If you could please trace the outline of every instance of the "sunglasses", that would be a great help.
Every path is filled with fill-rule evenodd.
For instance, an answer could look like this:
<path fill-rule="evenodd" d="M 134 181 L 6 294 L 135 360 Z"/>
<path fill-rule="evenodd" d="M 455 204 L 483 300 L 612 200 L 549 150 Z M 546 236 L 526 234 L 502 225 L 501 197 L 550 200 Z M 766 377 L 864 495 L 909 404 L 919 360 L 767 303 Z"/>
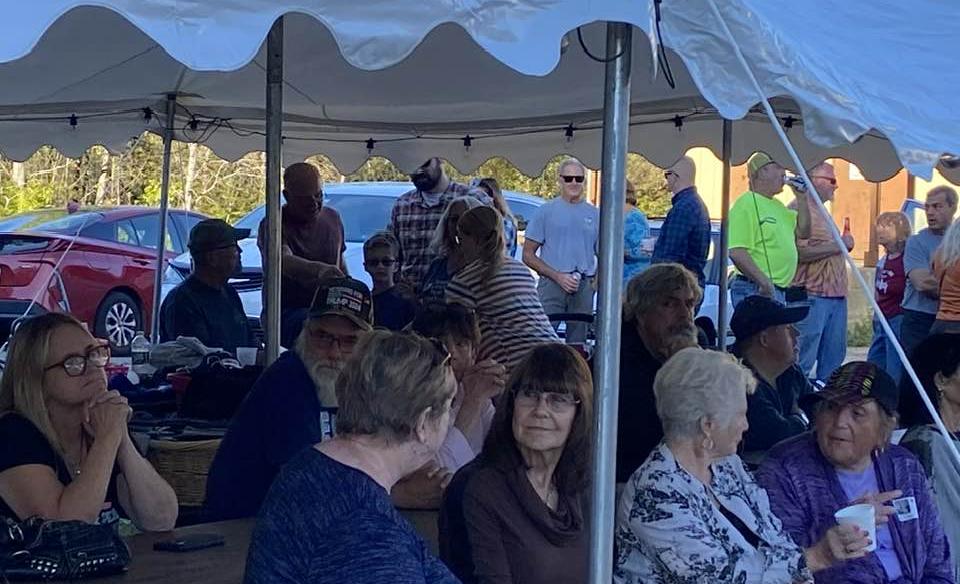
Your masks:
<path fill-rule="evenodd" d="M 677 175 L 675 172 L 671 171 L 665 171 L 663 175 L 665 179 L 669 179 L 671 176 L 675 176 Z"/>
<path fill-rule="evenodd" d="M 545 401 L 547 408 L 556 413 L 567 411 L 579 404 L 581 401 L 572 394 L 546 391 L 540 391 L 529 388 L 525 388 L 517 391 L 515 400 L 518 405 L 527 408 L 533 408 L 539 405 L 540 401 Z"/>
<path fill-rule="evenodd" d="M 570 183 L 574 182 L 579 183 L 583 183 L 586 178 L 582 175 L 564 175 L 561 177 L 565 183 Z"/>
<path fill-rule="evenodd" d="M 831 185 L 835 186 L 837 183 L 837 179 L 831 177 L 819 176 L 813 176 L 810 178 L 815 179 L 820 179 L 826 181 Z"/>
<path fill-rule="evenodd" d="M 78 377 L 86 374 L 89 363 L 98 368 L 104 368 L 110 359 L 110 351 L 108 341 L 99 341 L 98 345 L 88 349 L 85 354 L 75 354 L 69 355 L 61 361 L 44 368 L 44 372 L 61 366 L 69 377 Z"/>
<path fill-rule="evenodd" d="M 392 258 L 383 258 L 379 259 L 373 259 L 365 261 L 364 265 L 368 267 L 376 267 L 381 266 L 388 267 L 393 266 L 396 262 L 396 260 Z"/>

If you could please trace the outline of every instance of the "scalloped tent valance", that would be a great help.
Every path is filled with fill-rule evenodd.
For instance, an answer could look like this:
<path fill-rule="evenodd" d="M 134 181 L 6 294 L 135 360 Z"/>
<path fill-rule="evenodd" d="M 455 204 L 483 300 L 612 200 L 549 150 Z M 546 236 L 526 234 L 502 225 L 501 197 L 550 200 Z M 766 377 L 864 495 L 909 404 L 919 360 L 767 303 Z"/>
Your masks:
<path fill-rule="evenodd" d="M 275 18 L 286 13 L 284 154 L 287 161 L 322 152 L 347 173 L 372 154 L 386 156 L 406 169 L 430 156 L 441 155 L 466 172 L 493 156 L 505 156 L 527 173 L 536 173 L 549 158 L 563 151 L 578 156 L 591 166 L 599 166 L 603 65 L 588 58 L 570 31 L 581 25 L 586 46 L 601 54 L 605 39 L 599 21 L 624 21 L 653 33 L 652 0 L 518 0 L 508 3 L 497 0 L 232 0 L 103 0 L 97 1 L 38 0 L 7 7 L 0 38 L 0 151 L 21 160 L 46 143 L 74 156 L 97 142 L 117 151 L 145 129 L 158 129 L 158 119 L 145 120 L 143 107 L 162 113 L 165 94 L 178 93 L 178 139 L 201 140 L 227 159 L 263 148 L 265 35 Z M 786 4 L 755 0 L 733 0 L 717 3 L 767 96 L 777 97 L 777 113 L 798 119 L 790 134 L 806 162 L 833 156 L 854 160 L 869 179 L 887 178 L 903 166 L 924 177 L 945 152 L 960 153 L 960 114 L 952 102 L 960 81 L 949 47 L 960 24 L 960 11 L 939 0 L 877 1 L 865 11 L 861 4 L 811 0 Z M 699 145 L 720 151 L 720 116 L 739 120 L 734 126 L 734 159 L 739 162 L 761 148 L 785 163 L 788 159 L 766 120 L 749 112 L 758 100 L 709 8 L 709 0 L 665 0 L 662 4 L 662 36 L 677 83 L 672 89 L 660 74 L 654 79 L 649 38 L 635 34 L 630 147 L 657 164 L 668 165 L 688 147 Z M 572 140 L 563 129 L 573 124 Z"/>

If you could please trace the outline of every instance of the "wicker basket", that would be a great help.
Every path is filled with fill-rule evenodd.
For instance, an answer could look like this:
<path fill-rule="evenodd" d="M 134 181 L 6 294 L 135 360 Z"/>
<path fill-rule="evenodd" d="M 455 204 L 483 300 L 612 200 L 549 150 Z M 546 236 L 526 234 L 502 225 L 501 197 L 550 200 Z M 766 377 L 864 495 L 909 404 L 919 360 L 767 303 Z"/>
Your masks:
<path fill-rule="evenodd" d="M 181 506 L 202 506 L 204 502 L 208 471 L 221 442 L 220 438 L 200 441 L 183 441 L 151 440 L 147 457 L 159 474 L 169 483 L 176 493 Z"/>

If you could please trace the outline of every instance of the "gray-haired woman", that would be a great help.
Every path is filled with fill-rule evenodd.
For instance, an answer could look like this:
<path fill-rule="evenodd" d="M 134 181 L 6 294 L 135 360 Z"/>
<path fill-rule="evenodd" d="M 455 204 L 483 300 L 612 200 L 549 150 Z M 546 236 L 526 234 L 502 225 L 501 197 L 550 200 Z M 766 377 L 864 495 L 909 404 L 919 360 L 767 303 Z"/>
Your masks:
<path fill-rule="evenodd" d="M 772 513 L 766 493 L 758 486 L 735 453 L 747 425 L 747 395 L 756 388 L 755 377 L 730 355 L 688 347 L 676 353 L 660 370 L 654 384 L 658 413 L 664 429 L 664 440 L 632 476 L 620 500 L 616 534 L 617 553 L 614 579 L 618 584 L 659 583 L 690 581 L 785 584 L 814 581 L 807 564 L 813 558 L 824 558 L 844 544 L 866 547 L 866 536 L 855 532 L 856 527 L 837 527 L 813 549 L 804 552 L 786 535 L 778 518 Z"/>
<path fill-rule="evenodd" d="M 357 346 L 339 378 L 336 389 L 339 405 L 336 437 L 304 450 L 287 464 L 274 483 L 261 510 L 248 555 L 245 581 L 249 583 L 392 582 L 433 584 L 458 582 L 394 508 L 389 492 L 398 481 L 434 459 L 450 425 L 451 404 L 457 389 L 448 351 L 437 341 L 410 334 L 376 331 L 368 334 Z"/>

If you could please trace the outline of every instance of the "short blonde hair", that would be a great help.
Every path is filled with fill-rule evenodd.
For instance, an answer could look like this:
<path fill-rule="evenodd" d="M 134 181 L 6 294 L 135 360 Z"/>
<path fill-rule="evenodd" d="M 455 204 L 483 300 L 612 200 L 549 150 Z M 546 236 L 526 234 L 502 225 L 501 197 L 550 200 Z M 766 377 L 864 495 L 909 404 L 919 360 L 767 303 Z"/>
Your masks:
<path fill-rule="evenodd" d="M 657 374 L 654 383 L 657 413 L 661 421 L 666 438 L 680 439 L 699 436 L 701 431 L 700 422 L 705 418 L 716 420 L 722 425 L 728 424 L 735 414 L 731 405 L 737 403 L 734 399 L 741 391 L 749 395 L 755 391 L 757 383 L 754 374 L 730 354 L 692 347 L 680 350 L 667 361 Z"/>
<path fill-rule="evenodd" d="M 448 402 L 455 394 L 452 369 L 449 365 L 449 355 L 438 343 L 415 334 L 376 330 L 363 336 L 345 365 L 335 386 L 339 406 L 337 424 L 338 434 L 371 435 L 394 444 L 409 441 L 422 413 L 428 411 L 431 418 L 436 419 L 446 412 Z"/>
<path fill-rule="evenodd" d="M 664 263 L 651 266 L 631 279 L 628 285 L 624 302 L 625 317 L 630 320 L 634 320 L 655 309 L 667 295 L 675 291 L 685 289 L 691 291 L 694 295 L 696 303 L 699 303 L 703 293 L 696 277 L 692 272 L 680 264 L 676 263 Z"/>

